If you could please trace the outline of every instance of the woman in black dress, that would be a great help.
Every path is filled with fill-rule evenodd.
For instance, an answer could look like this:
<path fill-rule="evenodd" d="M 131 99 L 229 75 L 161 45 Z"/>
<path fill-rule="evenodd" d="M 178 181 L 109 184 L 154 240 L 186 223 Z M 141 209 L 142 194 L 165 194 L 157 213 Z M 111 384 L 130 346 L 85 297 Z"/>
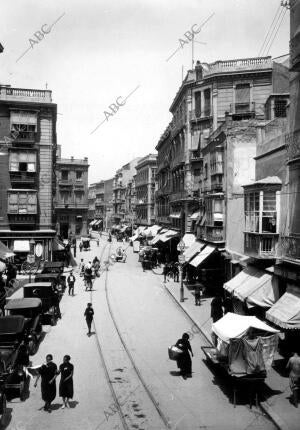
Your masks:
<path fill-rule="evenodd" d="M 176 342 L 176 346 L 183 351 L 180 355 L 177 361 L 177 365 L 180 370 L 183 377 L 185 379 L 192 374 L 192 363 L 190 355 L 190 352 L 193 357 L 193 354 L 191 346 L 189 340 L 189 335 L 185 332 L 180 339 Z"/>
<path fill-rule="evenodd" d="M 63 401 L 62 410 L 66 407 L 70 407 L 69 403 L 69 399 L 73 399 L 73 377 L 74 367 L 70 362 L 71 357 L 69 355 L 65 355 L 63 359 L 63 362 L 59 367 L 57 374 L 61 374 L 61 378 L 59 386 L 59 396 L 62 397 Z"/>
<path fill-rule="evenodd" d="M 39 369 L 39 374 L 34 385 L 36 388 L 39 377 L 41 377 L 41 390 L 42 398 L 45 403 L 44 410 L 50 412 L 51 412 L 51 402 L 55 399 L 56 395 L 56 384 L 55 380 L 57 372 L 57 365 L 52 361 L 53 357 L 50 353 L 46 357 L 46 364 L 42 365 Z"/>

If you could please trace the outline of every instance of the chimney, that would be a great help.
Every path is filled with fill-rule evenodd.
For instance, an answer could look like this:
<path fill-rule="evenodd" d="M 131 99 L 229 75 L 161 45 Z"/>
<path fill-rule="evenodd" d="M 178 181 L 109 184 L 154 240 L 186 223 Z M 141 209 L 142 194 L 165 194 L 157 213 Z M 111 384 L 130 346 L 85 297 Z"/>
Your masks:
<path fill-rule="evenodd" d="M 203 76 L 203 68 L 199 60 L 197 60 L 195 68 L 196 74 L 196 78 L 197 82 L 198 80 L 202 80 Z"/>

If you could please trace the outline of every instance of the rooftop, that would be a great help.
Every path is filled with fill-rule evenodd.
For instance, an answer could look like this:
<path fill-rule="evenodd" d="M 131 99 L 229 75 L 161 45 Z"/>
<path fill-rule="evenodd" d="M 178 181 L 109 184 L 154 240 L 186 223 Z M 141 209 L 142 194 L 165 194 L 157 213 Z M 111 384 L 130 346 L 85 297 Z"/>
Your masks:
<path fill-rule="evenodd" d="M 282 183 L 282 182 L 279 177 L 275 176 L 269 176 L 267 177 L 254 182 L 244 185 L 243 186 L 243 187 L 247 187 L 259 185 L 281 185 Z"/>
<path fill-rule="evenodd" d="M 56 159 L 56 163 L 59 165 L 83 165 L 87 166 L 88 164 L 88 158 L 86 157 L 83 159 L 76 159 L 72 157 L 70 158 L 58 158 Z"/>
<path fill-rule="evenodd" d="M 9 85 L 0 85 L 0 100 L 3 101 L 35 102 L 42 103 L 52 103 L 52 91 L 48 90 L 27 89 L 21 88 L 13 88 Z"/>

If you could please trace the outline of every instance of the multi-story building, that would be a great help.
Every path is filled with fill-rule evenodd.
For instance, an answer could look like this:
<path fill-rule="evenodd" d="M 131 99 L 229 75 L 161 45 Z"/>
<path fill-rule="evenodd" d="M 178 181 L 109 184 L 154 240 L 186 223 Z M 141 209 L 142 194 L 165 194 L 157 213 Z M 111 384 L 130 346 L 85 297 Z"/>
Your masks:
<path fill-rule="evenodd" d="M 140 225 L 151 225 L 155 223 L 154 204 L 155 182 L 157 163 L 157 156 L 154 154 L 149 154 L 140 160 L 136 167 L 135 183 L 136 201 L 136 205 L 135 209 L 136 213 L 136 223 Z"/>
<path fill-rule="evenodd" d="M 112 217 L 115 224 L 119 224 L 121 222 L 129 221 L 135 218 L 134 207 L 134 192 L 133 179 L 136 172 L 136 166 L 140 159 L 139 156 L 122 167 L 123 168 L 118 169 L 114 177 L 113 186 L 113 212 Z"/>
<path fill-rule="evenodd" d="M 87 156 L 83 159 L 65 158 L 61 158 L 60 149 L 57 155 L 56 163 L 57 175 L 57 187 L 55 207 L 56 219 L 56 228 L 59 235 L 63 238 L 67 238 L 71 236 L 79 237 L 87 234 L 88 218 L 88 170 L 89 166 Z"/>
<path fill-rule="evenodd" d="M 96 191 L 97 183 L 92 183 L 94 184 L 89 185 L 88 196 L 88 219 L 90 225 L 94 220 L 95 222 L 95 207 L 96 195 Z"/>
<path fill-rule="evenodd" d="M 54 212 L 53 199 L 55 192 L 56 180 L 55 176 L 56 136 L 56 128 L 57 106 L 52 101 L 52 91 L 44 90 L 13 88 L 8 85 L 0 85 L 0 109 L 1 113 L 0 134 L 1 144 L 0 167 L 0 240 L 17 253 L 35 252 L 37 257 L 50 259 L 52 255 L 52 240 L 56 233 L 53 227 L 53 218 Z"/>

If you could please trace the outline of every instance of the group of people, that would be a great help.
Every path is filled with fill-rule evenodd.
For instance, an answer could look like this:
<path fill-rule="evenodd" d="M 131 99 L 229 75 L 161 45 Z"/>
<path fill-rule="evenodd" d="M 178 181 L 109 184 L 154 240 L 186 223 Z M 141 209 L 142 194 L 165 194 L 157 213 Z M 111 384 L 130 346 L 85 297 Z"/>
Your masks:
<path fill-rule="evenodd" d="M 61 375 L 59 386 L 59 396 L 62 397 L 63 403 L 61 407 L 62 409 L 70 407 L 69 401 L 73 398 L 74 392 L 73 383 L 74 365 L 70 362 L 71 358 L 69 355 L 64 355 L 63 362 L 59 367 L 54 363 L 52 354 L 48 354 L 46 357 L 46 363 L 38 368 L 38 375 L 34 385 L 36 388 L 39 378 L 41 378 L 41 391 L 42 399 L 45 403 L 44 410 L 51 413 L 51 404 L 56 397 L 56 378 Z"/>

